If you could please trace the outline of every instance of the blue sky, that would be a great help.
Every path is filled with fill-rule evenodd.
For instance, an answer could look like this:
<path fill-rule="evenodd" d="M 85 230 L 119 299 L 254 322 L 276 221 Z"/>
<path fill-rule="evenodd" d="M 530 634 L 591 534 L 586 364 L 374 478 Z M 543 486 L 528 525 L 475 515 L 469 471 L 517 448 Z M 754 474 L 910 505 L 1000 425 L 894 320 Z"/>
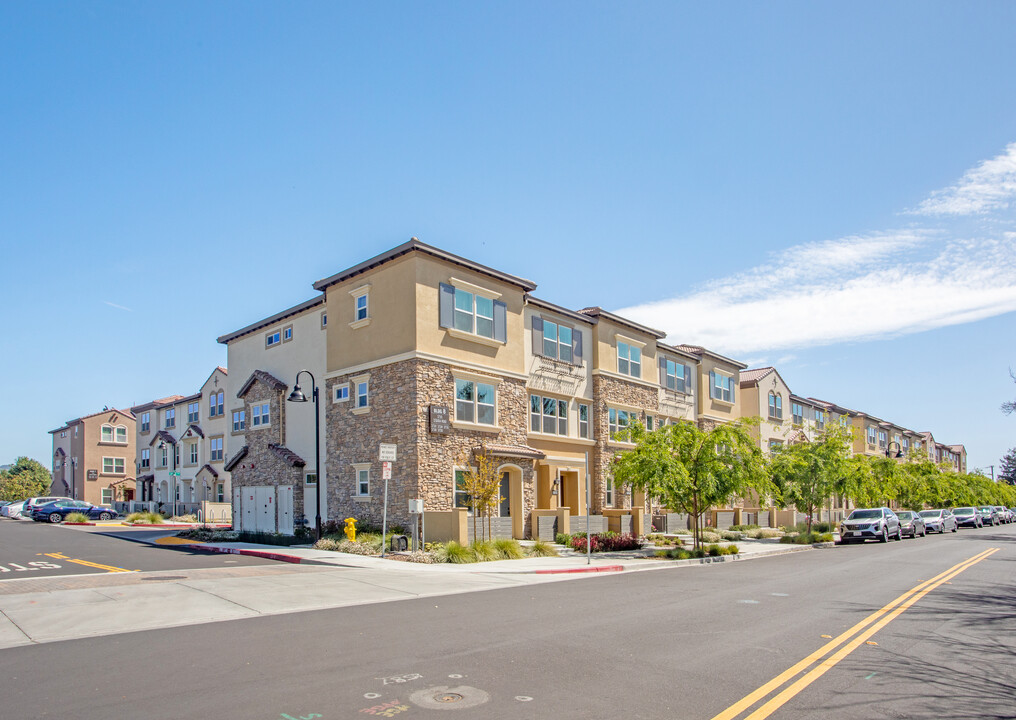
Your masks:
<path fill-rule="evenodd" d="M 0 464 L 26 453 L 48 462 L 51 428 L 84 413 L 194 390 L 227 355 L 215 337 L 313 296 L 311 283 L 413 237 L 538 282 L 540 297 L 568 306 L 600 305 L 666 329 L 672 341 L 699 342 L 755 364 L 775 364 L 794 391 L 863 410 L 968 447 L 971 467 L 988 466 L 1016 443 L 1016 418 L 1001 416 L 999 403 L 1016 395 L 1007 370 L 1016 364 L 1016 75 L 1016 5 L 1009 3 L 293 3 L 6 3 L 0 5 L 0 304 L 5 331 L 0 349 Z"/>

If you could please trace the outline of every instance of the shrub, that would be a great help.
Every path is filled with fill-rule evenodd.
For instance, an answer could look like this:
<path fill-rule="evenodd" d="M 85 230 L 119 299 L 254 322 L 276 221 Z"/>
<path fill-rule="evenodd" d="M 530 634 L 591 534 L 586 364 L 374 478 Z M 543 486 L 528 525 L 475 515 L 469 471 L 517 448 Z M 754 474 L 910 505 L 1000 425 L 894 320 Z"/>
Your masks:
<path fill-rule="evenodd" d="M 702 532 L 700 538 L 701 542 L 708 543 L 718 543 L 723 539 L 721 535 L 714 531 L 710 530 L 707 530 Z"/>
<path fill-rule="evenodd" d="M 744 532 L 729 530 L 724 530 L 719 532 L 720 536 L 725 540 L 731 541 L 744 539 L 745 535 Z"/>
<path fill-rule="evenodd" d="M 824 522 L 814 522 L 812 526 L 812 531 L 816 533 L 827 533 L 832 532 L 834 528 L 833 523 L 822 521 Z"/>
<path fill-rule="evenodd" d="M 152 512 L 136 512 L 128 515 L 125 519 L 125 521 L 130 523 L 153 524 L 160 524 L 164 522 L 164 518 L 160 514 Z"/>
<path fill-rule="evenodd" d="M 723 554 L 723 550 L 721 546 L 716 544 L 706 546 L 706 550 L 707 554 L 711 557 L 718 557 Z"/>
<path fill-rule="evenodd" d="M 619 534 L 609 531 L 592 535 L 591 542 L 591 552 L 621 551 L 639 549 L 643 544 L 639 538 L 630 533 Z M 584 534 L 576 534 L 571 536 L 570 544 L 572 548 L 580 552 L 586 552 L 586 539 Z"/>
<path fill-rule="evenodd" d="M 737 555 L 739 552 L 739 548 L 735 545 L 732 544 L 724 548 L 725 553 L 729 555 Z"/>
<path fill-rule="evenodd" d="M 833 538 L 831 533 L 816 533 L 794 533 L 786 535 L 780 539 L 780 543 L 793 544 L 802 544 L 800 545 L 828 542 L 832 542 Z"/>
<path fill-rule="evenodd" d="M 680 545 L 681 541 L 679 538 L 666 536 L 661 534 L 651 534 L 646 536 L 646 540 L 658 546 L 667 546 Z"/>
<path fill-rule="evenodd" d="M 702 558 L 706 557 L 706 549 L 700 547 L 690 551 L 691 557 L 696 558 Z"/>
<path fill-rule="evenodd" d="M 731 526 L 729 529 L 733 531 L 744 531 L 755 530 L 760 529 L 760 526 L 756 524 L 744 524 L 740 525 Z"/>
<path fill-rule="evenodd" d="M 558 556 L 558 552 L 551 543 L 537 538 L 529 548 L 527 554 L 531 557 L 554 557 Z"/>
<path fill-rule="evenodd" d="M 500 559 L 500 555 L 492 540 L 474 540 L 468 547 L 474 556 L 475 560 L 480 562 Z"/>
<path fill-rule="evenodd" d="M 89 522 L 88 516 L 83 513 L 77 512 L 73 512 L 66 515 L 63 521 L 73 523 L 85 523 Z"/>
<path fill-rule="evenodd" d="M 212 529 L 196 527 L 184 530 L 176 535 L 177 537 L 196 540 L 204 542 L 235 542 L 238 538 L 240 533 L 230 530 Z"/>
<path fill-rule="evenodd" d="M 746 531 L 746 537 L 754 539 L 767 538 L 779 538 L 784 535 L 783 531 L 773 528 L 761 528 L 757 529 Z"/>
<path fill-rule="evenodd" d="M 179 522 L 194 523 L 198 522 L 196 515 L 192 514 L 183 515 L 174 516 L 169 519 L 174 522 Z"/>
<path fill-rule="evenodd" d="M 655 556 L 657 557 L 682 560 L 685 559 L 690 559 L 693 555 L 691 551 L 679 548 L 672 548 L 674 549 L 660 550 L 656 551 Z"/>
<path fill-rule="evenodd" d="M 469 547 L 454 541 L 451 541 L 440 547 L 436 554 L 436 558 L 438 562 L 444 562 L 462 564 L 475 562 L 475 556 Z"/>
<path fill-rule="evenodd" d="M 580 535 L 573 535 L 570 540 L 570 546 L 575 550 L 581 552 L 587 552 L 587 541 L 584 535 L 578 534 Z M 592 552 L 599 552 L 600 550 L 599 542 L 596 535 L 594 535 L 590 538 L 589 549 Z"/>
<path fill-rule="evenodd" d="M 511 560 L 524 558 L 524 554 L 521 546 L 518 541 L 514 539 L 500 538 L 493 541 L 494 548 L 501 559 L 506 559 Z"/>
<path fill-rule="evenodd" d="M 563 533 L 557 533 L 555 537 L 555 543 L 566 546 L 566 547 L 570 545 L 571 535 Z"/>

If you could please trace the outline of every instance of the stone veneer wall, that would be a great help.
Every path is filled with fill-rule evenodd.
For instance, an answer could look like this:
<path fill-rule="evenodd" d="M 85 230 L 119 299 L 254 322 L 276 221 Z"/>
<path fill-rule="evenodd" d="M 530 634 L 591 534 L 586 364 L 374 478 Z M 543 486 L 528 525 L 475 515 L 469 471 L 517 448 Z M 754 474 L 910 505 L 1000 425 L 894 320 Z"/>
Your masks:
<path fill-rule="evenodd" d="M 451 366 L 439 362 L 414 359 L 374 368 L 369 371 L 370 410 L 362 414 L 353 413 L 353 401 L 329 404 L 327 410 L 328 507 L 336 520 L 351 516 L 372 525 L 381 526 L 383 507 L 383 484 L 377 448 L 381 442 L 398 444 L 388 498 L 388 521 L 391 526 L 409 524 L 408 499 L 423 498 L 426 510 L 449 510 L 453 504 L 454 468 L 471 465 L 472 450 L 483 442 L 525 446 L 527 437 L 528 399 L 525 382 L 511 378 L 500 378 L 496 393 L 498 430 L 451 429 L 447 436 L 429 432 L 429 405 L 446 405 L 454 418 L 455 384 Z M 530 512 L 535 505 L 535 483 L 532 459 L 504 458 L 504 463 L 522 467 L 524 517 L 527 534 L 531 532 Z M 354 463 L 370 463 L 371 483 L 369 500 L 357 499 Z M 367 373 L 357 373 L 328 380 L 328 398 L 334 397 L 333 386 Z"/>
<path fill-rule="evenodd" d="M 610 465 L 615 452 L 622 448 L 609 445 L 609 419 L 608 410 L 610 404 L 618 404 L 641 409 L 639 420 L 644 423 L 646 410 L 652 413 L 658 412 L 659 404 L 659 392 L 657 388 L 626 381 L 611 376 L 593 375 L 593 416 L 596 444 L 593 449 L 592 458 L 592 504 L 594 512 L 601 513 L 606 506 L 605 480 L 610 475 Z M 630 494 L 615 486 L 614 508 L 630 508 Z"/>

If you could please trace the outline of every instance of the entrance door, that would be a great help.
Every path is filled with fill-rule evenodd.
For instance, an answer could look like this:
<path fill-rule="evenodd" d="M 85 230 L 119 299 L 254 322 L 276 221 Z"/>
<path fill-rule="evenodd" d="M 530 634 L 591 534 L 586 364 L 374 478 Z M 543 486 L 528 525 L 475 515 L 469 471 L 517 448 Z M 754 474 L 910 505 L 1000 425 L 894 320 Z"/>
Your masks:
<path fill-rule="evenodd" d="M 510 477 L 508 471 L 503 471 L 501 475 L 500 486 L 499 492 L 501 497 L 499 509 L 499 517 L 510 517 Z"/>

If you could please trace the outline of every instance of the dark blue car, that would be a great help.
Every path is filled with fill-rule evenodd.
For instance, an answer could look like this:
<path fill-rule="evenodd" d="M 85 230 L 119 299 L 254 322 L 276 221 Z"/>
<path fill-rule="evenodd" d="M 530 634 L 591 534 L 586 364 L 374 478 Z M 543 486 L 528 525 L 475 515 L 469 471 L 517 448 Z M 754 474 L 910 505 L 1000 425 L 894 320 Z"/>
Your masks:
<path fill-rule="evenodd" d="M 119 517 L 119 513 L 109 507 L 95 506 L 88 502 L 77 500 L 60 500 L 37 507 L 33 513 L 33 521 L 47 521 L 53 523 L 61 523 L 70 513 L 83 513 L 91 520 L 109 520 Z"/>

